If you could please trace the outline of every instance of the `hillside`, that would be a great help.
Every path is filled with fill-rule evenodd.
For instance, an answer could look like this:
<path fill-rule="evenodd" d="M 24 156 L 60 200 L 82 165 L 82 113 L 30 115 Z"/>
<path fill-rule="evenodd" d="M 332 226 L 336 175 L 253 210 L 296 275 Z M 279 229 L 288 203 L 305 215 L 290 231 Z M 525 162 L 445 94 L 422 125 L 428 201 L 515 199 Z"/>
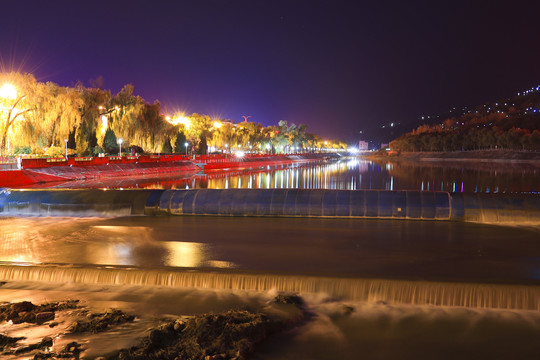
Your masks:
<path fill-rule="evenodd" d="M 540 85 L 520 93 L 514 97 L 491 103 L 483 104 L 474 109 L 464 111 L 461 115 L 447 118 L 441 123 L 421 125 L 411 132 L 404 134 L 390 143 L 391 149 L 397 151 L 415 152 L 438 151 L 476 150 L 487 149 L 506 149 L 536 151 L 540 150 Z"/>

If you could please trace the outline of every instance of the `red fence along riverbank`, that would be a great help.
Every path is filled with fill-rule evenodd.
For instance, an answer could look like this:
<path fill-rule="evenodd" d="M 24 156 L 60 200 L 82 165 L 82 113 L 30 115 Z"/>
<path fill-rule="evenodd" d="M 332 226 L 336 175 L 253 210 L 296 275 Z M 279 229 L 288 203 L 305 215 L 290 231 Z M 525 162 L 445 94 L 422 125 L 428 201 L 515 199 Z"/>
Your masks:
<path fill-rule="evenodd" d="M 56 158 L 23 159 L 18 164 L 16 169 L 12 169 L 14 164 L 9 164 L 10 170 L 0 170 L 0 187 L 16 187 L 49 182 L 94 179 L 110 177 L 138 177 L 142 178 L 162 174 L 169 176 L 176 173 L 181 174 L 196 173 L 202 169 L 209 170 L 215 170 L 237 168 L 254 168 L 266 166 L 274 166 L 295 163 L 324 161 L 322 154 L 265 155 L 258 154 L 238 157 L 229 154 L 219 155 L 201 155 L 192 157 L 181 155 L 159 155 L 88 157 Z"/>

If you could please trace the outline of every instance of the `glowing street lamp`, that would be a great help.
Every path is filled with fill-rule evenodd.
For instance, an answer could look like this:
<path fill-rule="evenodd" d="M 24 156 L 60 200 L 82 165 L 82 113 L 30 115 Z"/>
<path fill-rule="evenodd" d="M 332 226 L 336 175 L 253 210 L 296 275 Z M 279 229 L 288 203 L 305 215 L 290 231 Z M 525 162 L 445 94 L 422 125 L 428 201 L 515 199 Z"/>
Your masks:
<path fill-rule="evenodd" d="M 0 87 L 0 98 L 9 99 L 14 100 L 17 96 L 17 91 L 15 86 L 11 84 L 7 83 Z"/>
<path fill-rule="evenodd" d="M 118 139 L 119 149 L 119 155 L 121 158 L 122 151 L 122 147 L 123 139 L 121 138 Z"/>
<path fill-rule="evenodd" d="M 185 153 L 187 157 L 188 144 L 189 146 L 188 142 L 186 142 L 184 143 L 185 149 Z"/>

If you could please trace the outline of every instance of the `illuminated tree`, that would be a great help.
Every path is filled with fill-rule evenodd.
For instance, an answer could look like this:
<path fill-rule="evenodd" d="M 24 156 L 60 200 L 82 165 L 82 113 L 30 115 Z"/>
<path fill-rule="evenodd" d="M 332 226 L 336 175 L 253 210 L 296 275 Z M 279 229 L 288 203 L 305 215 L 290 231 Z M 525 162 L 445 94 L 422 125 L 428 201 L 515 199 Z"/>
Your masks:
<path fill-rule="evenodd" d="M 70 88 L 61 87 L 53 83 L 48 83 L 44 84 L 38 84 L 38 92 L 40 95 L 35 104 L 35 110 L 26 118 L 34 124 L 35 133 L 33 135 L 37 142 L 43 144 L 47 147 L 56 146 L 64 148 L 64 139 L 68 139 L 70 135 L 80 124 L 81 120 L 80 111 L 83 101 L 75 90 Z"/>
<path fill-rule="evenodd" d="M 35 101 L 37 85 L 36 79 L 30 74 L 12 73 L 0 74 L 0 151 L 5 154 L 8 139 L 13 127 L 19 122 L 23 121 L 28 114 L 35 109 Z"/>
<path fill-rule="evenodd" d="M 77 152 L 81 154 L 87 153 L 89 149 L 93 149 L 97 146 L 102 146 L 106 131 L 108 127 L 108 116 L 110 113 L 110 92 L 97 88 L 86 88 L 79 83 L 74 87 L 82 101 L 82 105 L 79 110 L 80 111 L 81 121 L 75 131 L 75 139 Z"/>

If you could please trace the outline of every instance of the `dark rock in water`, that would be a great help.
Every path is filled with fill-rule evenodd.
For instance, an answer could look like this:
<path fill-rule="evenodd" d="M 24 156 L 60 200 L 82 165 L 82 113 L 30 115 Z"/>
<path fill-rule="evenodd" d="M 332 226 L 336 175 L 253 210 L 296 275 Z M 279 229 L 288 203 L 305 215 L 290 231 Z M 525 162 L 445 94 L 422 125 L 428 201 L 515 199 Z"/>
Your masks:
<path fill-rule="evenodd" d="M 77 307 L 78 301 L 74 300 L 75 301 L 69 301 L 54 303 L 48 303 L 40 305 L 35 305 L 30 302 L 26 301 L 15 303 L 0 305 L 0 321 L 11 321 L 16 324 L 25 322 L 30 323 L 38 323 L 40 324 L 46 321 L 54 319 L 54 312 L 73 308 Z M 40 315 L 38 320 L 38 314 L 48 314 L 46 315 Z"/>
<path fill-rule="evenodd" d="M 30 311 L 31 312 L 21 312 L 16 315 L 18 316 L 12 316 L 10 320 L 12 320 L 14 324 L 15 323 L 24 323 L 22 322 L 35 323 L 37 319 L 37 318 L 35 313 Z"/>
<path fill-rule="evenodd" d="M 279 294 L 272 300 L 276 303 L 287 304 L 291 304 L 299 307 L 303 307 L 304 303 L 303 299 L 299 296 L 295 294 Z"/>
<path fill-rule="evenodd" d="M 12 311 L 17 313 L 24 312 L 28 312 L 33 311 L 36 307 L 35 305 L 28 301 L 22 301 L 24 302 L 14 303 L 11 306 Z"/>
<path fill-rule="evenodd" d="M 47 352 L 47 353 L 40 352 L 34 356 L 34 360 L 55 359 L 73 359 L 77 360 L 80 358 L 80 354 L 83 350 L 82 345 L 76 342 L 70 342 L 58 353 Z"/>
<path fill-rule="evenodd" d="M 351 306 L 345 305 L 343 307 L 343 311 L 346 316 L 347 314 L 347 316 L 352 314 L 355 310 L 355 308 Z"/>
<path fill-rule="evenodd" d="M 114 358 L 119 360 L 152 359 L 215 360 L 228 359 L 243 359 L 254 350 L 254 347 L 270 335 L 288 326 L 284 321 L 271 319 L 263 314 L 257 314 L 246 311 L 229 311 L 223 314 L 213 314 L 199 315 L 184 321 L 180 320 L 172 321 L 150 331 L 149 335 L 137 346 L 120 351 Z"/>
<path fill-rule="evenodd" d="M 24 339 L 24 337 L 16 338 L 11 338 L 6 336 L 0 335 L 0 346 L 2 346 L 2 350 L 0 353 L 2 355 L 18 355 L 27 353 L 37 349 L 47 349 L 53 345 L 53 341 L 51 337 L 45 337 L 41 341 L 37 343 L 15 348 L 15 343 L 20 340 Z"/>
<path fill-rule="evenodd" d="M 110 311 L 103 313 L 99 313 L 89 314 L 86 319 L 82 319 L 77 321 L 72 324 L 69 330 L 72 333 L 90 332 L 95 333 L 105 331 L 111 326 L 133 321 L 135 317 L 116 309 L 111 309 Z"/>
<path fill-rule="evenodd" d="M 36 323 L 39 325 L 51 320 L 53 320 L 55 317 L 55 313 L 53 312 L 47 311 L 49 312 L 42 312 L 35 315 L 36 319 Z"/>
<path fill-rule="evenodd" d="M 25 339 L 24 337 L 11 337 L 0 334 L 0 347 L 4 348 L 4 350 L 7 346 L 8 348 L 15 343 L 20 340 Z"/>

